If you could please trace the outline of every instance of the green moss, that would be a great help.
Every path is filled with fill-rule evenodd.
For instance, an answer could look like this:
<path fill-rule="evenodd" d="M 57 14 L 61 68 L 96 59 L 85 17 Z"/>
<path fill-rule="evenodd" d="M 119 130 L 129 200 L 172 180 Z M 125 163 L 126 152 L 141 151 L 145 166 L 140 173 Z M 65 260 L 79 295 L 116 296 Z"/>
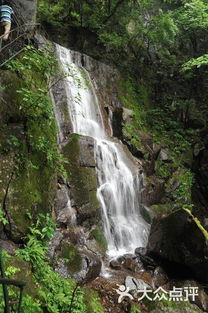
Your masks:
<path fill-rule="evenodd" d="M 88 288 L 84 288 L 84 301 L 86 304 L 86 313 L 104 313 L 104 310 L 101 303 L 101 300 L 98 295 L 96 291 L 93 290 Z"/>
<path fill-rule="evenodd" d="M 26 285 L 24 289 L 24 293 L 31 296 L 35 298 L 38 294 L 38 286 L 35 282 L 32 271 L 31 265 L 20 257 L 14 256 L 9 256 L 6 262 L 5 266 L 5 270 L 7 278 L 11 277 L 16 280 L 25 281 Z"/>
<path fill-rule="evenodd" d="M 0 73 L 0 124 L 0 128 L 4 127 L 4 123 L 7 123 L 10 119 L 14 122 L 21 120 L 21 115 L 19 111 L 18 95 L 16 91 L 21 85 L 21 81 L 17 74 L 11 71 L 7 70 L 1 70 Z"/>
<path fill-rule="evenodd" d="M 71 274 L 79 271 L 80 269 L 81 271 L 82 258 L 79 252 L 76 247 L 72 244 L 64 243 L 61 248 L 61 250 L 60 257 L 64 259 L 67 264 L 68 268 L 68 269 Z"/>
<path fill-rule="evenodd" d="M 43 213 L 45 214 L 50 212 L 53 198 L 55 193 L 56 180 L 56 176 L 50 168 L 44 167 L 37 168 L 39 169 L 27 168 L 23 169 L 16 178 L 15 177 L 10 186 L 9 193 L 9 201 L 8 205 L 10 216 L 15 223 L 15 229 L 17 230 L 17 234 L 13 229 L 13 237 L 17 236 L 19 232 L 24 235 L 28 232 L 28 228 L 35 219 L 38 213 Z M 32 218 L 33 219 L 28 219 L 28 212 Z"/>
<path fill-rule="evenodd" d="M 141 313 L 141 311 L 138 305 L 133 303 L 131 305 L 131 309 L 130 313 Z"/>
<path fill-rule="evenodd" d="M 123 103 L 126 108 L 133 110 L 134 114 L 134 117 L 132 123 L 132 127 L 131 131 L 135 130 L 135 136 L 136 134 L 136 130 L 139 129 L 145 131 L 146 131 L 146 124 L 145 122 L 146 118 L 145 113 L 146 115 L 145 109 L 149 109 L 148 108 L 150 102 L 149 98 L 150 98 L 149 94 L 150 92 L 146 86 L 142 84 L 140 86 L 140 92 L 139 94 L 136 90 L 135 82 L 129 78 L 124 80 L 125 79 L 119 81 L 120 89 L 120 99 Z"/>
<path fill-rule="evenodd" d="M 164 204 L 152 205 L 151 207 L 153 210 L 154 214 L 158 217 L 163 217 L 171 213 L 172 211 L 172 207 L 171 205 L 167 203 L 168 204 Z"/>
<path fill-rule="evenodd" d="M 0 182 L 0 195 L 2 202 L 5 200 L 5 206 L 10 216 L 11 225 L 7 225 L 7 229 L 11 232 L 11 237 L 18 240 L 27 233 L 29 227 L 32 221 L 36 218 L 36 214 L 50 212 L 53 198 L 55 194 L 56 175 L 59 165 L 59 159 L 57 149 L 56 126 L 53 114 L 53 108 L 47 92 L 48 85 L 47 76 L 53 67 L 49 57 L 42 51 L 29 48 L 23 53 L 7 65 L 10 70 L 4 70 L 0 72 L 1 93 L 0 119 L 1 123 L 0 130 L 0 159 L 3 163 L 0 169 L 3 178 Z M 8 194 L 6 200 L 5 197 L 5 192 L 9 182 Z M 28 220 L 28 213 L 32 219 Z"/>
<path fill-rule="evenodd" d="M 107 249 L 107 242 L 105 237 L 103 233 L 99 227 L 96 227 L 95 229 L 91 231 L 90 236 L 90 237 L 95 239 L 99 246 L 101 253 L 105 253 Z"/>

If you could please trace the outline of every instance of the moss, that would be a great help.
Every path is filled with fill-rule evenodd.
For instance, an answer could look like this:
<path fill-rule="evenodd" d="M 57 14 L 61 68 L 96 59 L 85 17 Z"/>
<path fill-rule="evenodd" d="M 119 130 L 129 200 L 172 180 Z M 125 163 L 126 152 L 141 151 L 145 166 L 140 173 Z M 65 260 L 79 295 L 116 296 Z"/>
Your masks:
<path fill-rule="evenodd" d="M 27 212 L 32 218 L 31 223 L 35 218 L 36 214 L 50 212 L 52 201 L 55 193 L 56 175 L 56 168 L 47 165 L 48 158 L 54 158 L 57 150 L 56 126 L 53 117 L 51 116 L 50 123 L 44 123 L 43 118 L 39 121 L 31 119 L 24 115 L 21 109 L 24 95 L 16 92 L 23 87 L 33 90 L 38 95 L 38 87 L 47 88 L 47 82 L 42 73 L 32 69 L 25 70 L 23 74 L 16 75 L 15 71 L 5 70 L 0 72 L 1 92 L 0 103 L 1 101 L 0 116 L 1 125 L 0 134 L 0 160 L 2 161 L 0 167 L 1 176 L 0 187 L 0 196 L 3 203 L 6 199 L 5 204 L 11 223 L 7 228 L 14 240 L 18 240 L 27 233 L 28 228 L 30 225 L 30 221 L 27 216 Z M 5 199 L 6 189 L 10 180 L 12 172 L 13 174 L 12 179 L 9 185 L 8 194 L 7 198 Z M 41 145 L 40 138 L 44 138 L 48 145 Z M 51 108 L 51 115 L 52 113 L 52 104 L 48 102 L 48 108 Z M 31 64 L 30 68 L 33 68 Z"/>
<path fill-rule="evenodd" d="M 101 303 L 101 299 L 99 297 L 97 292 L 93 290 L 88 288 L 84 288 L 84 301 L 86 305 L 86 313 L 104 313 L 104 310 Z"/>
<path fill-rule="evenodd" d="M 79 252 L 76 247 L 72 244 L 66 243 L 64 243 L 61 248 L 60 257 L 64 259 L 67 264 L 68 269 L 71 274 L 72 274 L 81 270 L 82 258 Z"/>
<path fill-rule="evenodd" d="M 27 262 L 21 259 L 21 257 L 13 256 L 9 256 L 9 257 L 6 262 L 5 266 L 6 272 L 7 273 L 15 269 L 15 273 L 16 274 L 12 275 L 12 279 L 18 280 L 27 282 L 26 283 L 26 285 L 24 289 L 24 293 L 33 297 L 36 297 L 38 294 L 38 286 L 35 282 L 32 271 L 31 265 Z"/>
<path fill-rule="evenodd" d="M 19 233 L 24 235 L 28 232 L 28 228 L 35 219 L 38 213 L 50 213 L 51 209 L 51 204 L 55 193 L 56 177 L 50 168 L 45 167 L 41 167 L 37 169 L 29 168 L 23 169 L 15 179 L 12 182 L 9 189 L 9 195 L 7 204 L 9 211 L 10 216 L 15 224 L 15 229 L 12 230 L 12 237 L 19 236 Z M 33 218 L 28 220 L 28 213 Z"/>
<path fill-rule="evenodd" d="M 167 203 L 168 204 L 164 204 L 152 205 L 151 208 L 152 208 L 154 213 L 156 217 L 163 217 L 171 213 L 172 211 L 172 207 L 171 205 Z"/>
<path fill-rule="evenodd" d="M 21 115 L 19 111 L 19 105 L 17 99 L 18 99 L 18 95 L 16 91 L 21 85 L 21 81 L 19 77 L 13 72 L 8 70 L 2 70 L 4 71 L 0 71 L 0 128 L 4 127 L 4 123 L 6 123 L 11 120 L 14 122 L 21 120 Z"/>
<path fill-rule="evenodd" d="M 141 313 L 141 311 L 139 305 L 132 303 L 131 304 L 131 309 L 130 313 Z"/>
<path fill-rule="evenodd" d="M 97 214 L 100 208 L 99 203 L 97 197 L 97 180 L 96 173 L 94 168 L 84 167 L 80 167 L 80 152 L 79 143 L 78 138 L 79 140 L 79 135 L 73 134 L 70 141 L 63 149 L 63 153 L 65 157 L 69 162 L 65 166 L 69 180 L 71 187 L 72 185 L 73 197 L 75 202 L 79 209 L 79 213 L 88 216 L 92 216 L 92 214 Z"/>
<path fill-rule="evenodd" d="M 91 231 L 90 236 L 90 237 L 95 239 L 98 244 L 99 247 L 101 252 L 102 253 L 104 254 L 106 252 L 107 248 L 107 242 L 105 237 L 103 233 L 99 227 L 96 227 L 95 229 Z"/>
<path fill-rule="evenodd" d="M 132 131 L 135 130 L 135 135 L 136 133 L 136 129 L 140 129 L 141 130 L 146 131 L 146 124 L 145 122 L 146 118 L 145 114 L 146 114 L 144 109 L 149 107 L 150 103 L 150 95 L 149 97 L 150 92 L 146 86 L 142 84 L 140 86 L 140 93 L 136 92 L 136 88 L 135 83 L 134 81 L 128 78 L 127 79 L 123 79 L 119 81 L 120 90 L 119 94 L 120 99 L 126 108 L 133 110 L 134 114 L 134 117 L 132 123 Z"/>

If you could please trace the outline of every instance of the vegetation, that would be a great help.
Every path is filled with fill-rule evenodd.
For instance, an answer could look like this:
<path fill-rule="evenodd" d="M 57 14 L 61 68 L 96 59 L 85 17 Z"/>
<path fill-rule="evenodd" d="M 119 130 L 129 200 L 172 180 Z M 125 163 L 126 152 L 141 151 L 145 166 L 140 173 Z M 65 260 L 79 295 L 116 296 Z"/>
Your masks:
<path fill-rule="evenodd" d="M 141 150 L 141 138 L 138 131 L 142 131 L 152 135 L 155 144 L 162 146 L 168 152 L 168 162 L 156 159 L 155 175 L 163 180 L 169 197 L 165 213 L 183 206 L 196 223 L 207 240 L 207 232 L 198 220 L 189 209 L 193 207 L 192 190 L 195 180 L 188 154 L 193 152 L 193 146 L 197 143 L 202 151 L 207 144 L 206 140 L 208 115 L 207 104 L 207 67 L 208 63 L 207 44 L 208 14 L 207 0 L 81 0 L 39 0 L 38 19 L 52 38 L 59 42 L 77 49 L 118 68 L 122 74 L 119 89 L 120 100 L 124 106 L 133 112 L 131 121 L 123 125 L 123 139 L 132 149 Z M 78 137 L 72 136 L 71 141 L 64 149 L 70 161 L 66 166 L 66 172 L 63 168 L 64 159 L 58 151 L 56 134 L 57 130 L 51 101 L 49 95 L 50 87 L 49 80 L 54 74 L 57 64 L 50 49 L 39 49 L 29 46 L 16 58 L 9 63 L 3 74 L 6 81 L 0 88 L 0 117 L 1 127 L 0 154 L 1 160 L 8 155 L 12 158 L 11 165 L 1 183 L 2 190 L 11 183 L 11 192 L 16 189 L 11 206 L 11 218 L 15 220 L 17 231 L 12 233 L 13 238 L 22 244 L 15 257 L 4 254 L 7 277 L 19 277 L 22 267 L 14 264 L 25 261 L 34 290 L 25 292 L 22 313 L 68 313 L 102 313 L 103 309 L 98 296 L 93 290 L 79 288 L 72 279 L 63 279 L 54 271 L 46 256 L 47 242 L 51 237 L 55 227 L 50 217 L 50 199 L 46 200 L 52 177 L 58 173 L 72 177 L 76 189 L 75 200 L 83 208 L 81 214 L 86 217 L 85 207 L 81 205 L 90 199 L 92 204 L 89 209 L 94 216 L 99 208 L 96 196 L 96 179 L 93 175 L 91 169 L 78 168 L 77 159 L 79 152 L 77 143 Z M 81 258 L 76 248 L 70 244 L 61 248 L 62 258 L 67 260 L 68 266 L 76 270 L 80 266 Z M 103 254 L 106 250 L 106 243 L 98 226 L 90 234 L 98 243 Z M 0 209 L 0 223 L 2 227 L 7 227 L 9 223 L 4 204 Z M 10 131 L 8 124 L 21 123 L 21 131 L 17 134 L 14 130 Z M 12 299 L 17 300 L 17 291 L 11 287 L 8 294 Z M 147 163 L 151 161 L 150 152 L 142 151 L 142 156 Z M 132 313 L 141 312 L 137 305 L 132 305 Z M 83 71 L 83 77 L 89 86 L 88 79 Z M 8 90 L 12 101 L 7 101 Z M 158 210 L 164 211 L 163 203 Z M 8 106 L 6 114 L 2 108 Z M 3 312 L 3 304 L 1 300 L 0 308 Z M 78 87 L 81 82 L 77 80 Z M 5 130 L 6 136 L 2 135 Z"/>
<path fill-rule="evenodd" d="M 48 82 L 49 76 L 53 75 L 56 64 L 56 59 L 45 50 L 41 49 L 36 50 L 33 46 L 28 46 L 23 54 L 17 59 L 12 60 L 6 67 L 10 70 L 17 73 L 20 78 L 20 88 L 16 90 L 18 102 L 20 103 L 18 110 L 23 124 L 25 139 L 27 146 L 27 152 L 34 153 L 39 156 L 39 160 L 26 160 L 26 157 L 20 153 L 18 161 L 25 166 L 36 168 L 45 163 L 50 167 L 55 168 L 60 165 L 60 155 L 57 150 L 56 139 L 56 123 L 53 116 L 53 109 L 49 95 Z M 24 150 L 17 138 L 13 136 L 10 140 L 11 145 L 19 146 L 21 150 Z"/>
<path fill-rule="evenodd" d="M 104 313 L 97 294 L 93 291 L 89 289 L 80 289 L 72 279 L 62 279 L 52 268 L 46 256 L 47 246 L 47 241 L 52 237 L 55 228 L 55 224 L 47 214 L 47 216 L 39 215 L 37 222 L 30 227 L 30 232 L 27 237 L 27 241 L 23 248 L 16 251 L 16 257 L 12 257 L 4 253 L 4 262 L 6 262 L 6 271 L 5 273 L 8 278 L 13 278 L 20 272 L 20 268 L 11 265 L 12 259 L 17 258 L 27 262 L 32 268 L 30 275 L 34 280 L 34 290 L 32 290 L 32 294 L 25 292 L 21 312 L 26 313 L 42 313 L 46 311 L 52 313 L 100 313 Z M 10 299 L 16 300 L 18 296 L 17 291 L 10 288 L 9 293 Z M 3 298 L 1 293 L 0 308 L 3 308 Z"/>

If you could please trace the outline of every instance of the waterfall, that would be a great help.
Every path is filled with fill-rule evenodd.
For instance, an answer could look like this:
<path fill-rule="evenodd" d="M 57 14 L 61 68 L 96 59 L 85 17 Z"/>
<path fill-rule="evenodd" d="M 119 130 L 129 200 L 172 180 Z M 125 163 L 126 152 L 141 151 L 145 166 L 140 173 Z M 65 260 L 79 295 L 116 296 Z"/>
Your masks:
<path fill-rule="evenodd" d="M 65 75 L 64 81 L 66 90 L 68 106 L 72 122 L 73 132 L 81 135 L 94 137 L 95 143 L 95 155 L 99 187 L 97 191 L 97 196 L 101 204 L 104 232 L 108 245 L 107 255 L 112 258 L 127 253 L 132 253 L 136 247 L 145 247 L 147 240 L 149 227 L 140 214 L 139 207 L 140 182 L 141 178 L 134 163 L 125 151 L 122 144 L 118 140 L 108 137 L 105 129 L 94 84 L 85 68 L 77 65 L 73 59 L 71 51 L 58 45 L 56 45 L 57 54 L 60 64 L 64 71 Z"/>

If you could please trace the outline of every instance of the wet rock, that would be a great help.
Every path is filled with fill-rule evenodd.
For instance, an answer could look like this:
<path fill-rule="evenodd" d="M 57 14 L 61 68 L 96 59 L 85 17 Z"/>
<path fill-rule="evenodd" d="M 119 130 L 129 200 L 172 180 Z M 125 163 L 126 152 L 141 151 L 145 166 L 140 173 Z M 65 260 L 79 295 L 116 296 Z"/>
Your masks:
<path fill-rule="evenodd" d="M 135 249 L 135 254 L 141 255 L 145 255 L 147 251 L 147 249 L 143 247 L 139 247 Z"/>
<path fill-rule="evenodd" d="M 86 255 L 82 255 L 82 259 L 81 270 L 77 273 L 73 275 L 77 282 L 82 283 L 86 283 L 92 281 L 98 277 L 101 271 L 102 262 L 96 257 L 88 254 L 89 255 L 84 254 Z"/>
<path fill-rule="evenodd" d="M 57 121 L 58 127 L 58 143 L 61 144 L 69 139 L 68 138 L 69 134 L 72 133 L 73 128 L 72 125 L 71 119 L 69 113 L 67 102 L 67 97 L 65 85 L 64 81 L 64 77 L 62 81 L 62 79 L 57 81 L 53 86 L 51 90 L 51 98 L 54 104 L 54 110 Z M 44 40 L 42 44 L 41 42 L 42 36 L 41 37 L 36 35 L 39 45 L 41 48 L 45 46 L 45 42 Z"/>
<path fill-rule="evenodd" d="M 65 166 L 65 168 L 69 178 L 70 189 L 70 193 L 74 201 L 77 213 L 77 222 L 79 225 L 88 220 L 100 216 L 100 205 L 97 198 L 97 177 L 95 168 L 94 153 L 92 153 L 92 148 L 85 156 L 85 148 L 87 152 L 87 146 L 91 145 L 93 141 L 87 137 L 81 137 L 75 134 L 71 134 L 69 142 L 63 147 L 63 153 L 68 161 Z M 81 141 L 84 146 L 80 146 Z"/>
<path fill-rule="evenodd" d="M 84 136 L 79 136 L 78 142 L 79 142 L 80 149 L 80 153 L 79 158 L 80 166 L 87 167 L 92 167 L 94 168 L 96 164 L 95 165 L 94 148 L 94 140 L 92 137 Z"/>
<path fill-rule="evenodd" d="M 143 272 L 138 274 L 137 275 L 137 279 L 139 279 L 143 281 L 149 285 L 149 286 L 153 286 L 153 284 L 152 277 L 150 273 L 146 271 Z"/>
<path fill-rule="evenodd" d="M 0 240 L 0 249 L 3 250 L 4 250 L 11 255 L 12 255 L 16 252 L 14 251 L 17 250 L 19 246 L 15 244 L 13 244 L 15 243 L 9 240 Z"/>
<path fill-rule="evenodd" d="M 137 265 L 137 263 L 131 258 L 127 258 L 123 261 L 122 265 L 124 268 L 130 270 L 134 272 Z"/>
<path fill-rule="evenodd" d="M 146 255 L 139 254 L 140 259 L 144 265 L 144 267 L 151 269 L 154 269 L 157 265 L 157 264 L 154 259 Z"/>
<path fill-rule="evenodd" d="M 154 269 L 153 278 L 153 283 L 155 287 L 157 287 L 165 285 L 168 281 L 168 277 L 164 270 L 160 267 L 156 267 L 155 271 Z"/>
<path fill-rule="evenodd" d="M 140 212 L 145 221 L 149 224 L 151 224 L 155 216 L 154 211 L 152 210 L 153 209 L 143 204 L 141 204 L 140 207 Z"/>
<path fill-rule="evenodd" d="M 135 255 L 133 254 L 127 253 L 129 254 L 124 254 L 122 257 L 125 259 L 129 259 L 130 258 L 134 259 L 135 257 Z"/>
<path fill-rule="evenodd" d="M 165 162 L 169 162 L 170 160 L 169 154 L 170 154 L 168 150 L 164 149 L 161 149 L 159 153 L 158 158 L 159 160 Z"/>
<path fill-rule="evenodd" d="M 121 269 L 121 265 L 117 260 L 113 260 L 110 262 L 110 266 L 112 269 L 119 270 Z"/>
<path fill-rule="evenodd" d="M 76 212 L 74 208 L 72 208 L 70 197 L 69 190 L 68 186 L 64 184 L 59 184 L 59 189 L 58 187 L 57 192 L 54 204 L 56 215 L 56 220 L 58 224 L 66 224 L 64 225 L 74 224 L 76 220 Z"/>
<path fill-rule="evenodd" d="M 123 107 L 123 115 L 122 115 L 124 123 L 130 124 L 131 123 L 134 116 L 134 114 L 133 110 L 128 109 Z"/>
<path fill-rule="evenodd" d="M 142 290 L 146 287 L 147 288 L 149 288 L 149 285 L 142 280 L 141 279 L 137 279 L 133 277 L 129 276 L 127 276 L 125 280 L 125 285 L 127 289 L 128 287 L 130 291 L 133 290 Z"/>
<path fill-rule="evenodd" d="M 148 207 L 154 204 L 160 203 L 160 201 L 163 197 L 165 192 L 165 181 L 154 176 L 150 176 L 152 177 L 148 177 L 148 182 L 145 183 L 145 188 L 141 193 L 141 203 Z"/>
<path fill-rule="evenodd" d="M 60 246 L 60 244 L 63 238 L 63 234 L 59 231 L 61 230 L 56 230 L 51 240 L 49 241 L 47 254 L 49 258 L 53 259 L 55 254 L 55 252 Z"/>
<path fill-rule="evenodd" d="M 168 273 L 176 273 L 180 277 L 192 276 L 201 281 L 207 283 L 208 281 L 208 251 L 206 238 L 195 222 L 190 218 L 189 214 L 182 210 L 175 212 L 166 217 L 153 222 L 150 233 L 148 247 L 148 255 L 150 255 L 159 261 Z"/>

